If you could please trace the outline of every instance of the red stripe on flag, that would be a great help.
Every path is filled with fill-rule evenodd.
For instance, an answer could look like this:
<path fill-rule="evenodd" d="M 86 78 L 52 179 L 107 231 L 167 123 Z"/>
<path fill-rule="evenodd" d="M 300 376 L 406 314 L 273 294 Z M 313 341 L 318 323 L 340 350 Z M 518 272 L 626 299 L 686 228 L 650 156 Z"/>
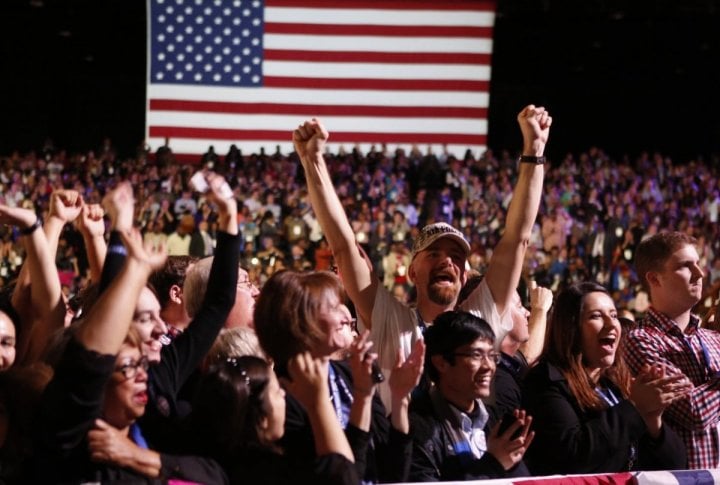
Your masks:
<path fill-rule="evenodd" d="M 266 60 L 302 61 L 319 62 L 340 62 L 373 63 L 420 64 L 490 64 L 491 54 L 453 53 L 414 53 L 362 52 L 324 51 L 279 50 L 268 49 L 263 53 Z"/>
<path fill-rule="evenodd" d="M 481 145 L 486 143 L 486 135 L 433 133 L 386 133 L 340 132 L 334 131 L 332 135 L 332 142 L 341 143 L 424 143 Z M 291 130 L 244 130 L 154 126 L 149 129 L 151 137 L 190 138 L 224 140 L 252 140 L 285 141 L 291 140 Z"/>
<path fill-rule="evenodd" d="M 385 79 L 353 79 L 319 78 L 287 77 L 265 76 L 263 86 L 279 88 L 334 89 L 379 90 L 387 91 L 398 90 L 441 91 L 487 91 L 489 87 L 489 81 L 447 80 L 407 80 Z"/>
<path fill-rule="evenodd" d="M 495 12 L 496 1 L 491 0 L 416 0 L 412 1 L 394 0 L 385 1 L 381 0 L 304 0 L 300 3 L 296 0 L 265 0 L 265 7 L 313 8 L 324 9 L 366 9 L 389 10 L 464 10 Z"/>
<path fill-rule="evenodd" d="M 362 116 L 385 117 L 415 117 L 438 118 L 466 118 L 471 119 L 487 117 L 487 108 L 444 107 L 424 106 L 425 107 L 391 106 L 334 105 L 283 104 L 279 103 L 251 103 L 229 102 L 194 101 L 167 99 L 151 99 L 150 104 L 150 111 L 173 111 L 219 113 L 304 115 L 311 114 L 319 116 Z"/>
<path fill-rule="evenodd" d="M 344 25 L 267 22 L 265 26 L 265 32 L 275 34 L 300 34 L 317 35 L 372 36 L 429 37 L 440 37 L 444 38 L 451 37 L 492 38 L 493 27 L 441 26 L 415 26 L 393 25 Z"/>

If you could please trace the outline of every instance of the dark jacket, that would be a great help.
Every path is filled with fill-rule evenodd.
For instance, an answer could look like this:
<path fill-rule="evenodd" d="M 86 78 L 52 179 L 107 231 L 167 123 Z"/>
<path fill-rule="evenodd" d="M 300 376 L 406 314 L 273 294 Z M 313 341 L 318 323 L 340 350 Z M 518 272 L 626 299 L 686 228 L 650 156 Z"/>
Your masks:
<path fill-rule="evenodd" d="M 411 449 L 411 438 L 392 429 L 381 400 L 376 394 L 373 399 L 371 424 L 369 432 L 365 432 L 351 425 L 347 426 L 345 433 L 354 454 L 358 475 L 366 481 L 405 481 Z M 281 441 L 281 445 L 287 455 L 306 460 L 313 460 L 315 456 L 314 440 L 308 416 L 303 406 L 288 393 L 286 397 L 286 412 L 285 433 Z M 352 378 L 350 369 L 346 362 L 330 361 L 335 374 L 347 384 L 348 389 L 352 390 Z M 281 368 L 278 373 L 284 374 Z"/>
<path fill-rule="evenodd" d="M 567 381 L 558 368 L 546 362 L 541 362 L 531 369 L 525 378 L 523 392 L 524 407 L 533 418 L 534 440 L 525 456 L 529 468 L 534 475 L 607 473 L 635 470 L 681 469 L 686 467 L 687 461 L 685 448 L 679 437 L 668 427 L 663 425 L 659 439 L 652 439 L 648 434 L 642 417 L 630 401 L 621 398 L 618 404 L 601 411 L 585 411 L 581 409 L 577 400 L 571 392 Z M 621 396 L 621 392 L 609 382 L 600 382 L 611 389 L 617 397 Z"/>
<path fill-rule="evenodd" d="M 438 481 L 490 479 L 529 476 L 526 466 L 521 462 L 507 472 L 503 467 L 491 454 L 486 452 L 478 459 L 468 451 L 458 451 L 458 443 L 462 428 L 454 413 L 450 412 L 449 405 L 435 388 L 428 390 L 414 396 L 410 409 L 410 433 L 413 438 L 412 465 L 411 463 L 409 481 Z M 487 436 L 494 423 L 489 419 L 484 429 Z"/>
<path fill-rule="evenodd" d="M 160 450 L 176 450 L 177 425 L 180 421 L 190 413 L 190 403 L 179 398 L 180 391 L 193 374 L 213 344 L 235 302 L 238 273 L 240 235 L 231 235 L 218 230 L 216 251 L 211 267 L 205 297 L 199 311 L 193 318 L 188 328 L 169 345 L 163 346 L 160 362 L 152 366 L 148 372 L 148 402 L 145 413 L 138 421 L 149 441 Z M 103 269 L 99 292 L 104 291 L 120 271 L 126 258 L 120 235 L 115 230 L 111 233 L 108 252 Z"/>
<path fill-rule="evenodd" d="M 172 478 L 210 484 L 226 484 L 227 480 L 225 473 L 214 460 L 192 456 L 177 456 L 161 454 L 162 476 L 157 479 L 148 478 L 128 469 L 91 461 L 88 449 L 87 434 L 100 414 L 106 383 L 114 370 L 115 355 L 102 355 L 84 348 L 76 340 L 71 338 L 55 371 L 54 377 L 45 389 L 37 422 L 33 478 L 27 483 L 83 483 L 87 482 L 110 483 L 165 483 Z"/>
<path fill-rule="evenodd" d="M 212 263 L 204 300 L 199 310 L 186 330 L 168 345 L 163 346 L 160 362 L 150 367 L 148 374 L 148 395 L 149 399 L 146 411 L 139 421 L 149 440 L 160 449 L 172 449 L 173 428 L 177 426 L 178 420 L 189 414 L 191 404 L 178 398 L 180 391 L 199 366 L 221 330 L 235 302 L 239 260 L 239 235 L 235 236 L 219 231 L 217 249 Z"/>
<path fill-rule="evenodd" d="M 520 352 L 515 356 L 511 356 L 501 352 L 501 359 L 497 366 L 495 375 L 493 381 L 495 401 L 493 406 L 488 406 L 488 410 L 493 421 L 501 419 L 507 413 L 511 413 L 516 409 L 522 408 L 522 395 L 521 388 L 523 379 L 528 367 L 525 359 Z"/>

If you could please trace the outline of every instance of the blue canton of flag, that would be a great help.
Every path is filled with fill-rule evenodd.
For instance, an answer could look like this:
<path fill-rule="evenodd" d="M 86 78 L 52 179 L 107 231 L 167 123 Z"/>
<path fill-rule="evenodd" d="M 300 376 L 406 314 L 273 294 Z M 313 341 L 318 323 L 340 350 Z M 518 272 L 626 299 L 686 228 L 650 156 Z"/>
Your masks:
<path fill-rule="evenodd" d="M 233 145 L 247 154 L 264 149 L 293 150 L 291 129 L 308 118 L 319 117 L 333 134 L 327 147 L 332 151 L 356 146 L 363 151 L 382 144 L 389 152 L 399 148 L 465 153 L 466 149 L 484 150 L 486 142 L 495 0 L 148 0 L 148 62 L 146 120 L 146 142 L 154 149 L 167 143 L 180 160 L 195 161 L 212 146 L 217 153 L 226 153 Z"/>
<path fill-rule="evenodd" d="M 263 26 L 263 1 L 235 0 L 231 1 L 215 0 L 150 0 L 151 36 L 150 83 L 177 84 L 195 84 L 237 87 L 262 86 Z"/>

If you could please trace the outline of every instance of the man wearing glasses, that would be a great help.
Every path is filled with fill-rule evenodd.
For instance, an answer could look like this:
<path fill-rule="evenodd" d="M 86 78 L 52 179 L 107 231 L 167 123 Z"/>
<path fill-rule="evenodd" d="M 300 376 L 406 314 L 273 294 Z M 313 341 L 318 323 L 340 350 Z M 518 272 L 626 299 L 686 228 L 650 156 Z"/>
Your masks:
<path fill-rule="evenodd" d="M 488 397 L 500 354 L 494 350 L 495 337 L 491 328 L 487 322 L 467 312 L 454 311 L 441 314 L 425 332 L 424 336 L 426 345 L 425 370 L 435 385 L 416 394 L 410 406 L 410 421 L 413 437 L 413 450 L 409 481 L 440 481 L 505 478 L 530 475 L 521 459 L 534 436 L 529 430 L 532 419 L 521 410 L 516 410 L 507 427 L 489 421 L 489 413 L 481 399 Z"/>

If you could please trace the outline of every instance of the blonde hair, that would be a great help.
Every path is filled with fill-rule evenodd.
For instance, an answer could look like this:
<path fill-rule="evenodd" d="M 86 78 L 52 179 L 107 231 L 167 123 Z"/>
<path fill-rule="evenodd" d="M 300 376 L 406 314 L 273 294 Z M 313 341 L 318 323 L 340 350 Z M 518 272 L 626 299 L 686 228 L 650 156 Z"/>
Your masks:
<path fill-rule="evenodd" d="M 234 328 L 221 330 L 206 357 L 205 362 L 206 367 L 225 361 L 231 358 L 238 358 L 244 356 L 255 356 L 266 360 L 265 354 L 260 346 L 257 335 L 253 329 L 245 327 L 238 327 Z"/>

